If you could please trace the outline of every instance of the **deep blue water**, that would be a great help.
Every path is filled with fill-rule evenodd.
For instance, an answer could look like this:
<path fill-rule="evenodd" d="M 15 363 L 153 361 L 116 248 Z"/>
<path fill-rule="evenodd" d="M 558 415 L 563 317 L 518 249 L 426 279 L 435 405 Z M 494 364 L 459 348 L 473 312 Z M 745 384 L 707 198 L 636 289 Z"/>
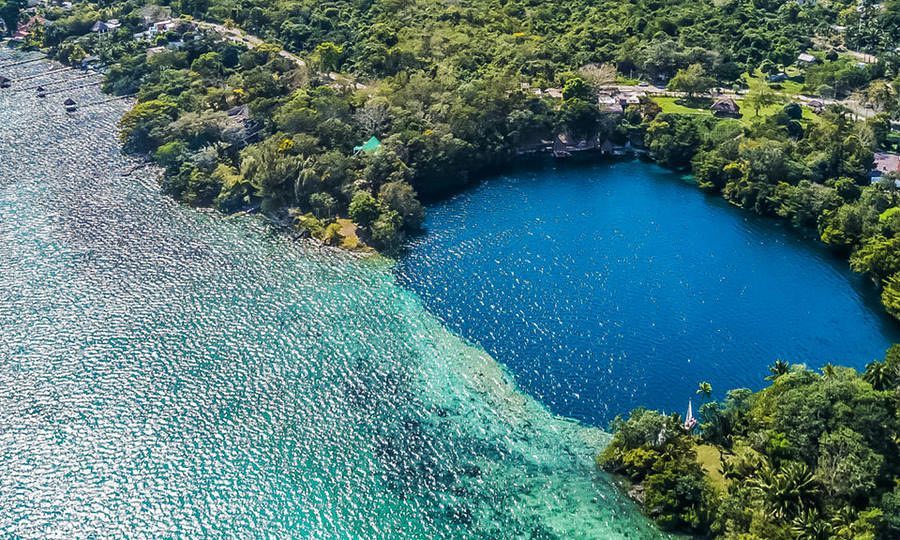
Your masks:
<path fill-rule="evenodd" d="M 650 164 L 634 161 L 559 168 L 551 165 L 498 177 L 429 209 L 426 230 L 396 267 L 401 281 L 420 295 L 427 307 L 457 333 L 479 345 L 510 368 L 519 384 L 557 413 L 600 425 L 638 405 L 683 412 L 699 381 L 709 381 L 720 398 L 730 387 L 762 388 L 768 365 L 778 358 L 815 367 L 831 362 L 861 367 L 900 338 L 897 325 L 882 312 L 873 286 L 849 270 L 846 263 L 776 220 L 758 217 L 703 193 L 676 174 Z"/>

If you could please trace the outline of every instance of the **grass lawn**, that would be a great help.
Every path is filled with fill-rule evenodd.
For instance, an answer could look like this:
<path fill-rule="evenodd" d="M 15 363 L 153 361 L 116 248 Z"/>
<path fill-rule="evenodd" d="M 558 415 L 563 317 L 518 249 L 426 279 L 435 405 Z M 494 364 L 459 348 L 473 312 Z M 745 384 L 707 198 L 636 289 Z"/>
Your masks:
<path fill-rule="evenodd" d="M 652 99 L 659 105 L 663 113 L 700 115 L 711 116 L 713 112 L 708 108 L 712 100 L 698 100 L 694 103 L 686 103 L 682 98 L 664 97 L 653 97 Z M 740 121 L 746 125 L 762 120 L 779 112 L 787 102 L 772 105 L 760 109 L 758 117 L 752 107 L 746 106 L 741 99 L 735 101 L 740 107 Z M 802 106 L 804 124 L 814 121 L 818 118 L 808 107 Z"/>
<path fill-rule="evenodd" d="M 697 107 L 691 107 L 677 102 L 684 101 L 680 98 L 666 97 L 653 97 L 652 99 L 660 106 L 663 113 L 690 114 L 713 115 L 709 108 L 709 103 L 703 102 L 698 102 Z"/>
<path fill-rule="evenodd" d="M 723 491 L 726 489 L 726 480 L 724 476 L 720 471 L 721 463 L 721 454 L 719 450 L 716 446 L 703 444 L 695 447 L 698 462 L 704 470 L 710 479 L 714 487 Z"/>
<path fill-rule="evenodd" d="M 339 218 L 335 220 L 341 227 L 340 232 L 343 238 L 340 246 L 346 249 L 358 249 L 366 247 L 358 237 L 355 223 L 348 219 L 344 218 Z"/>
<path fill-rule="evenodd" d="M 748 87 L 752 84 L 767 84 L 775 91 L 788 97 L 792 97 L 799 94 L 802 94 L 803 84 L 793 80 L 786 80 L 779 83 L 767 83 L 766 76 L 758 69 L 751 74 L 746 72 L 742 74 L 741 78 Z M 793 67 L 785 69 L 785 73 L 792 77 L 797 77 L 802 74 L 799 69 Z"/>

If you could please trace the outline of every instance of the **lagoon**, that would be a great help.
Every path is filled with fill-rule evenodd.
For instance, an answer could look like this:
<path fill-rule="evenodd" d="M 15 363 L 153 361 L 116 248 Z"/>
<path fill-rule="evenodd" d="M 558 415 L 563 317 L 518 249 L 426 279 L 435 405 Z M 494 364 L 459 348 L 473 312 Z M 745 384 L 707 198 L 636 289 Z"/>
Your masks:
<path fill-rule="evenodd" d="M 639 405 L 683 414 L 700 381 L 710 381 L 717 398 L 733 387 L 762 388 L 768 366 L 778 358 L 819 368 L 829 362 L 861 368 L 900 338 L 897 324 L 882 312 L 875 287 L 848 269 L 847 263 L 783 223 L 732 207 L 716 196 L 706 195 L 680 175 L 638 160 L 562 166 L 551 162 L 502 175 L 428 209 L 425 233 L 413 242 L 396 270 L 401 282 L 421 297 L 426 307 L 455 332 L 483 348 L 510 369 L 519 385 L 556 413 L 599 426 Z"/>

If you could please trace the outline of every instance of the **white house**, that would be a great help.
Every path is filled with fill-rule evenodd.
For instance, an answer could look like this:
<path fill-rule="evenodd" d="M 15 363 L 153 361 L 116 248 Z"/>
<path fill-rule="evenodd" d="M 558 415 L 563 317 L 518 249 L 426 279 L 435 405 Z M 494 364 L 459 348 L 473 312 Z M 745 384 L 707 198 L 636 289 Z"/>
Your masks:
<path fill-rule="evenodd" d="M 102 34 L 115 31 L 122 26 L 118 19 L 111 19 L 107 21 L 99 21 L 94 24 L 91 29 L 94 32 Z"/>
<path fill-rule="evenodd" d="M 814 63 L 817 61 L 816 57 L 810 54 L 806 53 L 800 53 L 797 58 L 797 63 L 803 65 L 809 65 Z"/>

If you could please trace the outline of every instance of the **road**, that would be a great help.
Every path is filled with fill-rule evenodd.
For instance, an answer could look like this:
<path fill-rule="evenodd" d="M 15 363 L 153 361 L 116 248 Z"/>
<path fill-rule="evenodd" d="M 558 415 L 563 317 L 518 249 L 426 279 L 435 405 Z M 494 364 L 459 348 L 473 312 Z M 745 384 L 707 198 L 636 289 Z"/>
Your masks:
<path fill-rule="evenodd" d="M 220 24 L 197 20 L 193 20 L 198 27 L 216 32 L 226 39 L 233 42 L 246 44 L 255 47 L 267 43 L 256 35 L 249 34 L 238 28 L 232 27 L 230 28 Z M 299 67 L 304 67 L 306 64 L 300 57 L 281 48 L 278 55 L 289 60 Z"/>
<path fill-rule="evenodd" d="M 267 43 L 257 36 L 248 33 L 236 27 L 227 27 L 223 25 L 206 21 L 194 20 L 198 27 L 213 31 L 230 41 L 241 43 L 254 47 Z M 825 105 L 836 104 L 844 106 L 859 118 L 865 119 L 876 115 L 875 111 L 854 100 L 849 99 L 841 100 L 816 98 L 802 95 L 785 95 L 791 99 L 803 103 L 819 99 Z M 675 97 L 687 97 L 684 92 L 673 92 L 661 87 L 653 85 L 642 86 L 636 85 L 615 85 L 610 87 L 621 93 L 630 93 L 645 92 L 651 95 L 663 95 Z M 305 67 L 306 63 L 298 56 L 281 48 L 278 55 L 289 60 L 299 67 Z M 730 90 L 726 90 L 717 95 L 740 99 L 744 98 L 742 94 L 738 94 Z M 331 79 L 336 80 L 335 74 L 328 74 Z"/>
<path fill-rule="evenodd" d="M 849 110 L 859 119 L 866 119 L 875 115 L 876 111 L 855 100 L 849 98 L 841 100 L 833 99 L 826 99 L 799 94 L 795 95 L 789 94 L 782 94 L 784 97 L 802 104 L 806 104 L 812 101 L 819 101 L 826 105 L 830 105 L 834 104 L 843 106 Z M 614 89 L 620 93 L 630 93 L 645 92 L 649 95 L 662 95 L 670 97 L 687 97 L 687 94 L 683 92 L 675 92 L 653 85 L 644 86 L 630 85 L 614 85 L 609 88 Z M 737 93 L 731 90 L 725 90 L 711 97 L 717 97 L 721 96 L 739 100 L 743 99 L 746 93 Z"/>

